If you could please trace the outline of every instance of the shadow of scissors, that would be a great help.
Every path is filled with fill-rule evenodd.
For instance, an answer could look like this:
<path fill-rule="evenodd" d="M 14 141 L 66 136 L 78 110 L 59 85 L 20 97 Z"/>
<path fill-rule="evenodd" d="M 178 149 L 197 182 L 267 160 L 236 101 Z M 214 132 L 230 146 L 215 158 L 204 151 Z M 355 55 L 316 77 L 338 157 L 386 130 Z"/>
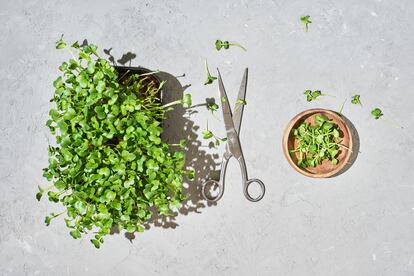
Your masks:
<path fill-rule="evenodd" d="M 248 70 L 246 67 L 242 80 L 236 104 L 234 115 L 232 113 L 226 92 L 223 83 L 219 70 L 217 69 L 218 73 L 219 93 L 222 108 L 225 127 L 227 135 L 227 143 L 225 152 L 222 159 L 220 174 L 220 180 L 208 180 L 203 183 L 201 188 L 202 195 L 206 200 L 216 202 L 223 196 L 225 184 L 225 175 L 228 162 L 231 157 L 235 157 L 239 163 L 241 171 L 243 184 L 243 194 L 249 201 L 256 202 L 262 199 L 265 193 L 265 185 L 260 179 L 249 179 L 248 176 L 245 162 L 239 138 L 239 135 L 244 106 L 247 87 Z M 253 197 L 249 192 L 249 186 L 254 183 L 259 186 L 260 192 L 258 196 Z M 209 192 L 213 187 L 218 190 L 217 194 L 213 196 Z"/>

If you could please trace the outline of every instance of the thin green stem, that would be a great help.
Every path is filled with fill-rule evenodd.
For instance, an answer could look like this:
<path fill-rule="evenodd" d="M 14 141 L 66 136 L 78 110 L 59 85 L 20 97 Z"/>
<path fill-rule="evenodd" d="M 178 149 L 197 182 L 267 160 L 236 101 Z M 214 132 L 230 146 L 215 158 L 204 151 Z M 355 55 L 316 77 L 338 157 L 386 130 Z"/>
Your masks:
<path fill-rule="evenodd" d="M 348 99 L 345 99 L 340 108 L 339 112 L 342 116 L 342 112 L 345 104 L 347 100 Z"/>
<path fill-rule="evenodd" d="M 242 44 L 236 43 L 229 43 L 229 45 L 234 46 L 236 46 L 244 50 L 245 51 L 247 51 L 246 48 L 241 45 Z"/>

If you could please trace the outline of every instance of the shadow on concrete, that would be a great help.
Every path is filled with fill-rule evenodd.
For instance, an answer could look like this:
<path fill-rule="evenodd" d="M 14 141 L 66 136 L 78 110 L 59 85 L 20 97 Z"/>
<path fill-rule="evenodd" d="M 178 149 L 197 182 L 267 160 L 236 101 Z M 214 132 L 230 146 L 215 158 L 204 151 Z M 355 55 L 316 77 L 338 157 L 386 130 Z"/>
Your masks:
<path fill-rule="evenodd" d="M 331 177 L 335 177 L 344 173 L 351 168 L 354 163 L 356 160 L 359 153 L 360 145 L 360 139 L 357 130 L 354 125 L 346 116 L 342 114 L 337 114 L 342 117 L 348 126 L 350 130 L 352 138 L 353 145 L 352 150 L 352 152 L 349 160 L 342 170 L 333 176 Z"/>

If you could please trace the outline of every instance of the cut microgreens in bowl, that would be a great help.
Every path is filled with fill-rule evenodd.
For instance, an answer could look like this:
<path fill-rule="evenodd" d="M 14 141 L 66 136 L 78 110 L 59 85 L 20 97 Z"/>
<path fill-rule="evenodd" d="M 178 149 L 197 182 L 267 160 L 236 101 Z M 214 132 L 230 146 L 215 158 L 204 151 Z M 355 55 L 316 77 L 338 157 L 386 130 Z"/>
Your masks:
<path fill-rule="evenodd" d="M 316 115 L 314 124 L 312 125 L 307 122 L 303 122 L 296 128 L 292 129 L 294 137 L 297 139 L 297 147 L 293 149 L 289 149 L 289 153 L 294 154 L 298 153 L 298 158 L 297 165 L 301 167 L 307 167 L 312 166 L 314 167 L 322 163 L 323 160 L 330 160 L 333 165 L 339 164 L 337 158 L 341 145 L 340 130 L 337 124 L 334 123 L 326 117 L 322 115 Z"/>
<path fill-rule="evenodd" d="M 313 90 L 315 91 L 310 90 L 306 90 L 304 93 L 306 96 L 306 100 L 309 102 L 311 102 L 315 100 L 319 97 L 321 96 L 325 96 L 336 97 L 334 96 L 329 94 L 323 93 L 319 90 Z"/>
<path fill-rule="evenodd" d="M 231 48 L 229 47 L 231 46 L 235 46 L 240 48 L 244 50 L 245 51 L 247 51 L 245 47 L 244 47 L 240 44 L 236 42 L 223 41 L 221 40 L 216 40 L 215 45 L 215 47 L 218 51 L 222 49 L 222 48 L 227 49 Z"/>
<path fill-rule="evenodd" d="M 308 33 L 308 27 L 310 23 L 311 25 L 312 21 L 310 20 L 310 16 L 308 15 L 304 15 L 306 16 L 302 16 L 301 15 L 300 20 L 305 26 L 306 33 L 307 31 Z"/>

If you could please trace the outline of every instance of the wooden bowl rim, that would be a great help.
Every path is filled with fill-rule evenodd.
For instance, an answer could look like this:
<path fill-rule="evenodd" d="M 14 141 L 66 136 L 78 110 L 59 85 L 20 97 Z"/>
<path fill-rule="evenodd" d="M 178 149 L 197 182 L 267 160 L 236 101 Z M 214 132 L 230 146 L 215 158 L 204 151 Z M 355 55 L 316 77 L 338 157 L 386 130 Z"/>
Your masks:
<path fill-rule="evenodd" d="M 326 109 L 320 108 L 313 108 L 301 112 L 292 118 L 285 129 L 282 141 L 282 145 L 284 154 L 289 163 L 295 170 L 303 175 L 314 178 L 326 178 L 334 176 L 344 169 L 350 158 L 352 153 L 349 149 L 347 153 L 341 163 L 334 169 L 328 172 L 324 173 L 311 173 L 299 167 L 292 159 L 289 153 L 288 144 L 290 133 L 294 125 L 300 120 L 304 117 L 312 113 L 323 113 L 328 114 L 335 118 L 339 121 L 342 122 L 346 129 L 340 129 L 347 133 L 349 137 L 349 147 L 352 151 L 353 147 L 353 139 L 352 134 L 346 120 L 343 119 L 341 115 L 334 111 Z"/>

